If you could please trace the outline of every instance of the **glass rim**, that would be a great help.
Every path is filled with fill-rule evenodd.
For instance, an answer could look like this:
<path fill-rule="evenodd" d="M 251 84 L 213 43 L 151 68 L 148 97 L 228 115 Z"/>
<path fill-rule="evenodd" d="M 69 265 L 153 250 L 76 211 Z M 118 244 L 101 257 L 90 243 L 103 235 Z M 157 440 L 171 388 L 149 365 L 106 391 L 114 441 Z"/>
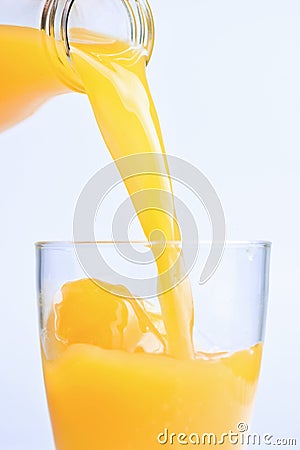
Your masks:
<path fill-rule="evenodd" d="M 100 245 L 104 246 L 119 245 L 153 245 L 161 243 L 161 241 L 134 240 L 122 241 L 112 241 L 105 240 L 101 241 L 40 241 L 35 243 L 35 247 L 38 249 L 53 249 L 72 248 L 75 246 L 79 246 Z M 224 245 L 224 248 L 237 248 L 260 247 L 270 248 L 272 245 L 272 241 L 260 240 L 253 240 L 245 241 L 241 240 L 233 241 L 229 240 L 224 242 L 215 242 L 214 244 Z M 185 240 L 185 245 L 192 245 L 196 244 L 199 246 L 211 246 L 213 241 L 198 240 L 200 241 L 193 241 Z M 172 241 L 167 241 L 164 243 L 171 245 L 182 245 L 183 241 L 179 240 L 174 240 Z"/>

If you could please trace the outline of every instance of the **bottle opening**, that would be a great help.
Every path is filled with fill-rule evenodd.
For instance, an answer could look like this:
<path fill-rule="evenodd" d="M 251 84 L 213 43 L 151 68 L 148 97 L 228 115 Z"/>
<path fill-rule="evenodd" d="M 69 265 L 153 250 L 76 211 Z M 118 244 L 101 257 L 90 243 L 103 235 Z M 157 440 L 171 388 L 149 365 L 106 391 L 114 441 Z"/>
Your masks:
<path fill-rule="evenodd" d="M 82 92 L 84 91 L 81 81 L 73 67 L 71 59 L 72 43 L 72 35 L 71 30 L 78 29 L 86 31 L 86 37 L 92 42 L 93 37 L 100 34 L 109 36 L 129 43 L 133 46 L 143 46 L 147 51 L 147 64 L 151 58 L 154 42 L 154 24 L 153 17 L 148 0 L 47 0 L 43 12 L 41 22 L 41 29 L 44 33 L 45 46 L 56 68 L 58 74 L 65 84 L 75 91 Z"/>

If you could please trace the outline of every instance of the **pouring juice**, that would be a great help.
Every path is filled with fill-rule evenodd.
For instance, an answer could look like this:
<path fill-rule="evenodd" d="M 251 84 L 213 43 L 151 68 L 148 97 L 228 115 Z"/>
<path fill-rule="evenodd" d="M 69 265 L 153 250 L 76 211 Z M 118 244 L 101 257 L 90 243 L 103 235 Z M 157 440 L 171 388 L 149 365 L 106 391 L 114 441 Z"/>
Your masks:
<path fill-rule="evenodd" d="M 162 333 L 158 331 L 142 302 L 137 300 L 138 308 L 125 298 L 111 294 L 92 280 L 80 280 L 62 285 L 60 300 L 49 314 L 45 340 L 42 344 L 44 376 L 57 450 L 121 450 L 152 450 L 162 445 L 157 439 L 158 434 L 165 429 L 188 434 L 196 431 L 221 433 L 236 429 L 237 423 L 248 420 L 258 378 L 261 355 L 261 344 L 232 354 L 201 354 L 195 351 L 192 338 L 194 307 L 189 281 L 187 277 L 180 284 L 160 295 Z M 95 35 L 92 43 L 87 43 L 85 30 L 73 29 L 71 36 L 71 62 L 92 105 L 101 133 L 114 160 L 134 153 L 165 153 L 159 121 L 146 79 L 146 53 L 142 47 L 135 47 L 107 36 Z M 0 74 L 0 128 L 4 129 L 32 113 L 37 106 L 50 97 L 71 90 L 57 76 L 43 52 L 41 32 L 29 28 L 0 26 L 0 53 L 4 70 Z M 138 216 L 146 236 L 150 241 L 153 230 L 160 229 L 168 241 L 178 240 L 173 204 L 161 204 L 158 198 L 156 211 L 145 211 Z M 125 180 L 129 195 L 155 188 L 173 194 L 167 164 L 162 168 L 157 166 L 157 172 L 167 176 L 153 174 Z M 177 258 L 182 258 L 176 246 L 170 246 L 157 262 L 159 277 Z M 146 316 L 150 322 L 146 340 L 142 323 Z M 174 448 L 182 448 L 177 442 L 169 444 Z M 165 210 L 173 211 L 173 215 L 163 214 Z M 231 448 L 229 444 L 224 444 L 223 448 Z M 153 341 L 157 344 L 153 353 Z"/>

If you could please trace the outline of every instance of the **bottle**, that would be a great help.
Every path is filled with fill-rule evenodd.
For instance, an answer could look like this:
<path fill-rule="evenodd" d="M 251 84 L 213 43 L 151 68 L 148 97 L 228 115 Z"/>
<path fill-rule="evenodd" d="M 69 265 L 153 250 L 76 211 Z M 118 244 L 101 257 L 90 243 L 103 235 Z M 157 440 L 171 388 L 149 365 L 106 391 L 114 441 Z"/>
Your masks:
<path fill-rule="evenodd" d="M 18 8 L 13 0 L 1 0 L 0 9 L 0 131 L 9 128 L 33 113 L 40 105 L 53 96 L 74 91 L 79 92 L 84 92 L 80 79 L 73 67 L 70 56 L 71 44 L 70 29 L 81 29 L 85 39 L 90 40 L 97 34 L 112 36 L 116 39 L 128 42 L 133 46 L 143 46 L 147 51 L 148 61 L 152 53 L 154 38 L 154 29 L 152 13 L 147 0 L 18 0 Z"/>

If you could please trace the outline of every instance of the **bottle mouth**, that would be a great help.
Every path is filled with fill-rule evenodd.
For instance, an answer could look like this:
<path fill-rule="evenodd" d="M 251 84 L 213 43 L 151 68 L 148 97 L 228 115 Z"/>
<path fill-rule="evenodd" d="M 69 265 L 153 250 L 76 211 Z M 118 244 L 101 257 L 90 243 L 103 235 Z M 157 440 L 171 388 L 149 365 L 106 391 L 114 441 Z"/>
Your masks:
<path fill-rule="evenodd" d="M 98 33 L 102 33 L 103 22 L 100 15 L 107 12 L 102 7 L 102 11 L 88 10 L 88 4 L 82 0 L 83 6 L 79 5 L 81 0 L 47 0 L 42 13 L 41 24 L 46 49 L 59 71 L 58 75 L 72 90 L 83 92 L 84 90 L 79 78 L 73 67 L 71 59 L 71 50 L 70 29 L 75 25 L 71 23 L 77 12 L 77 17 L 76 25 L 81 28 Z M 104 30 L 103 34 L 107 34 L 118 39 L 129 42 L 133 46 L 141 46 L 147 51 L 146 64 L 150 61 L 154 45 L 154 22 L 151 9 L 147 0 L 110 0 L 107 4 L 112 4 L 119 14 L 112 13 L 109 21 L 112 22 L 118 17 L 119 23 L 116 23 L 113 31 Z M 121 36 L 118 36 L 118 30 L 115 29 L 119 24 L 122 29 Z M 97 1 L 92 3 L 99 5 L 99 9 L 104 2 Z M 89 24 L 90 18 L 94 19 L 92 25 Z M 81 16 L 78 12 L 86 9 Z M 70 68 L 73 76 L 70 78 Z M 104 20 L 108 21 L 105 15 Z M 97 22 L 97 12 L 99 20 Z"/>

